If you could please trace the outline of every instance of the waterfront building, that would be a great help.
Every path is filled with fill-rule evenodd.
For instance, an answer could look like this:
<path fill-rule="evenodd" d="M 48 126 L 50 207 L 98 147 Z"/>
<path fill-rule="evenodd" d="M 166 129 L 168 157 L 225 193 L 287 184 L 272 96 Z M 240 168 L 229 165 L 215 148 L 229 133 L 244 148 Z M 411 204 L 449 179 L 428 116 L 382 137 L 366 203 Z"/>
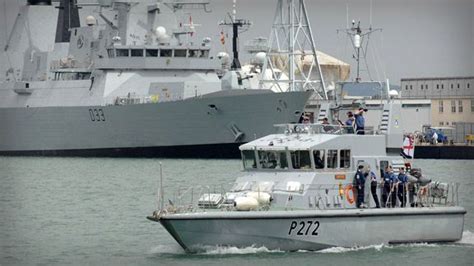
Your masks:
<path fill-rule="evenodd" d="M 401 79 L 401 97 L 404 99 L 427 99 L 431 100 L 431 126 L 448 126 L 455 127 L 457 123 L 474 123 L 474 77 L 434 77 L 432 78 L 407 78 Z"/>

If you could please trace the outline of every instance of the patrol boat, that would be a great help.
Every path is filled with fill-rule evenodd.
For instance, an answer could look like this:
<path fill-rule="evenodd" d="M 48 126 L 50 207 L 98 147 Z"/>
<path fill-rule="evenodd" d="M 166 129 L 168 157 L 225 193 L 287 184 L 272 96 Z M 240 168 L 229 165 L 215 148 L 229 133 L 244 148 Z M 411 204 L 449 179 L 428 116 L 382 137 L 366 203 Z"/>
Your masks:
<path fill-rule="evenodd" d="M 278 125 L 282 133 L 272 134 L 240 146 L 242 154 L 243 173 L 228 190 L 218 189 L 203 185 L 199 188 L 181 188 L 182 193 L 164 205 L 165 197 L 161 193 L 161 208 L 148 218 L 161 224 L 186 251 L 193 253 L 209 246 L 262 247 L 286 251 L 307 250 L 318 250 L 333 247 L 349 247 L 385 244 L 424 242 L 448 242 L 461 240 L 466 210 L 458 205 L 457 184 L 433 182 L 422 175 L 420 170 L 413 168 L 408 187 L 412 186 L 412 192 L 404 191 L 409 201 L 406 208 L 376 208 L 372 198 L 366 200 L 367 208 L 356 209 L 356 192 L 353 187 L 353 178 L 359 165 L 364 165 L 364 172 L 371 168 L 379 177 L 387 165 L 391 165 L 396 172 L 407 165 L 405 159 L 393 151 L 399 152 L 402 142 L 400 123 L 397 119 L 401 107 L 401 103 L 391 102 L 383 107 L 390 117 L 387 130 L 379 130 L 361 135 L 354 134 L 339 125 L 303 124 Z M 380 200 L 381 196 L 379 179 L 377 193 Z M 370 190 L 370 181 L 365 187 L 365 194 Z"/>
<path fill-rule="evenodd" d="M 229 246 L 242 247 L 255 246 L 288 251 L 301 250 L 317 250 L 332 247 L 348 247 L 380 244 L 422 242 L 447 242 L 461 239 L 464 225 L 465 209 L 458 204 L 457 184 L 433 182 L 422 174 L 421 170 L 410 166 L 400 154 L 404 136 L 401 115 L 401 101 L 391 100 L 384 103 L 378 129 L 365 128 L 364 132 L 356 132 L 339 124 L 278 124 L 279 133 L 265 136 L 240 146 L 243 166 L 243 173 L 228 189 L 226 185 L 213 184 L 187 188 L 181 187 L 175 197 L 166 201 L 162 184 L 160 188 L 160 207 L 148 219 L 160 223 L 186 251 L 192 252 L 207 246 Z M 407 190 L 403 193 L 409 200 L 408 208 L 376 208 L 369 196 L 370 180 L 366 180 L 364 196 L 367 208 L 356 208 L 356 192 L 353 186 L 353 178 L 360 165 L 366 174 L 372 169 L 380 178 L 389 164 L 398 173 L 403 166 L 412 168 Z M 299 32 L 311 40 L 313 55 L 316 55 L 313 39 L 307 17 L 304 0 L 279 0 L 274 28 L 291 35 L 286 39 L 297 40 Z M 306 49 L 297 49 L 293 46 L 271 51 L 276 54 L 287 53 L 288 65 L 295 65 L 295 57 L 306 55 Z M 328 101 L 326 117 L 330 121 L 336 121 L 343 106 L 336 96 L 335 101 Z M 303 74 L 299 77 L 290 70 L 289 75 L 290 87 L 299 83 L 310 84 L 309 75 Z M 328 100 L 324 85 L 317 91 L 323 100 Z M 396 190 L 392 190 L 386 198 L 391 199 Z M 376 195 L 381 199 L 380 183 Z M 269 61 L 266 66 L 272 69 L 273 62 Z M 413 149 L 408 147 L 406 153 L 412 153 Z M 316 56 L 314 64 L 319 68 Z M 284 14 L 287 9 L 290 14 Z"/>
<path fill-rule="evenodd" d="M 162 0 L 129 1 L 123 0 L 101 0 L 87 3 L 68 0 L 61 0 L 59 6 L 50 0 L 28 0 L 26 5 L 20 7 L 15 22 L 5 26 L 5 31 L 11 28 L 0 56 L 0 155 L 144 156 L 195 157 L 228 157 L 239 156 L 238 145 L 274 132 L 272 124 L 297 122 L 311 92 L 304 90 L 276 93 L 268 89 L 252 89 L 238 68 L 225 68 L 226 55 L 214 56 L 210 49 L 212 42 L 210 38 L 197 39 L 196 26 L 189 14 L 190 9 L 209 11 L 209 1 L 201 0 L 180 1 Z M 81 26 L 79 16 L 86 24 Z M 5 9 L 0 11 L 7 18 Z"/>

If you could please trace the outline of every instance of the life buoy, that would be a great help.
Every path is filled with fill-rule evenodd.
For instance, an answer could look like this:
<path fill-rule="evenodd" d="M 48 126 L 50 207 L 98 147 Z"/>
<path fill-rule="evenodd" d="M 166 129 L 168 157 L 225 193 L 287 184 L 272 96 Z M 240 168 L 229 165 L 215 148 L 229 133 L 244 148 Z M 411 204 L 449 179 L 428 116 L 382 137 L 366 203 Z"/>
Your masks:
<path fill-rule="evenodd" d="M 350 184 L 345 187 L 345 192 L 346 200 L 350 203 L 348 204 L 353 204 L 355 201 L 355 195 L 352 184 Z M 352 192 L 352 195 L 349 193 Z"/>

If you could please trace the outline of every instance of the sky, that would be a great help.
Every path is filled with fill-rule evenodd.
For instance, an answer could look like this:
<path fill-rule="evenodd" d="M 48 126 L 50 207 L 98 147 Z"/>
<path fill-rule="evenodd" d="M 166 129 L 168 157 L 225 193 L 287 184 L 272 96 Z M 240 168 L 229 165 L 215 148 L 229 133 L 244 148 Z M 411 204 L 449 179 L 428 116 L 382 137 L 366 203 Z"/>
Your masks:
<path fill-rule="evenodd" d="M 367 60 L 373 80 L 389 78 L 392 84 L 399 84 L 401 78 L 427 77 L 474 76 L 474 0 L 321 0 L 307 0 L 306 3 L 315 40 L 318 49 L 350 64 L 352 75 L 355 71 L 355 62 L 352 58 L 353 53 L 351 45 L 345 34 L 339 33 L 335 30 L 346 28 L 347 19 L 361 21 L 361 26 L 368 27 L 371 19 L 373 28 L 382 28 L 382 32 L 377 32 L 372 35 L 368 51 Z M 275 12 L 276 0 L 237 0 L 237 11 L 238 17 L 247 18 L 253 22 L 253 27 L 241 35 L 241 44 L 250 39 L 260 36 L 268 38 Z M 226 12 L 232 10 L 232 1 L 228 0 L 214 1 L 213 18 L 221 19 L 225 17 Z M 214 23 L 206 20 L 203 24 Z"/>
<path fill-rule="evenodd" d="M 372 79 L 379 80 L 390 79 L 391 84 L 399 84 L 401 78 L 430 77 L 474 76 L 474 0 L 310 0 L 306 0 L 307 7 L 317 49 L 351 64 L 352 79 L 355 71 L 355 62 L 352 58 L 353 52 L 348 38 L 342 33 L 337 34 L 336 30 L 346 28 L 347 18 L 361 22 L 362 27 L 368 27 L 371 21 L 373 28 L 382 28 L 382 32 L 376 32 L 371 37 L 367 58 Z M 240 36 L 241 48 L 247 41 L 257 37 L 268 38 L 273 20 L 277 0 L 237 0 L 237 16 L 252 21 L 252 27 Z M 232 11 L 232 0 L 211 0 L 212 13 L 199 12 L 193 14 L 193 22 L 203 26 L 197 27 L 197 36 L 211 36 L 216 53 L 223 50 L 231 51 L 230 47 L 223 48 L 219 41 L 219 37 L 222 27 L 217 24 L 227 17 L 227 13 Z M 0 40 L 3 47 L 5 33 L 13 24 L 16 13 L 15 7 L 26 0 L 0 0 Z M 363 71 L 363 79 L 369 79 L 367 71 Z M 13 11 L 4 12 L 4 8 L 13 8 Z M 244 54 L 242 59 L 249 59 Z M 231 44 L 230 39 L 226 44 Z"/>

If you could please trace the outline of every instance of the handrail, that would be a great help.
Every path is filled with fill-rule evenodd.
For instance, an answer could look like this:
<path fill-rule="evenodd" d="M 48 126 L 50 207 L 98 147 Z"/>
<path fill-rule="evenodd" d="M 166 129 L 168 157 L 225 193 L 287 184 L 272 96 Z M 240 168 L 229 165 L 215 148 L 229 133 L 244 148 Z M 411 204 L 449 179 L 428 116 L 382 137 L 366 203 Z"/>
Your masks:
<path fill-rule="evenodd" d="M 268 193 L 271 195 L 287 195 L 287 200 L 284 206 L 286 210 L 294 208 L 292 199 L 295 197 L 302 197 L 304 201 L 308 202 L 308 206 L 297 206 L 298 209 L 306 209 L 317 208 L 326 210 L 331 209 L 341 209 L 354 208 L 351 202 L 349 207 L 346 204 L 346 191 L 353 184 L 347 183 L 341 186 L 340 184 L 301 184 L 299 189 L 290 188 L 286 187 L 282 184 L 274 184 L 269 191 L 261 190 L 258 182 L 254 182 L 257 186 L 249 186 L 244 190 L 231 190 L 236 183 L 229 183 L 213 185 L 206 185 L 179 187 L 177 192 L 173 193 L 173 199 L 168 199 L 165 208 L 166 212 L 172 212 L 176 213 L 205 211 L 211 209 L 219 209 L 222 211 L 234 210 L 233 203 L 234 198 L 238 196 L 243 196 L 250 192 Z M 446 183 L 432 182 L 428 185 L 422 186 L 415 183 L 405 183 L 403 193 L 399 193 L 399 183 L 392 184 L 390 192 L 384 191 L 384 184 L 381 182 L 377 184 L 378 197 L 380 202 L 385 198 L 382 194 L 387 193 L 386 198 L 386 203 L 381 206 L 389 206 L 388 203 L 395 198 L 397 202 L 400 202 L 399 195 L 403 195 L 406 207 L 416 207 L 420 208 L 438 206 L 459 206 L 459 183 Z M 265 206 L 259 210 L 268 210 L 270 206 Z M 356 196 L 356 189 L 352 190 L 355 200 Z M 331 205 L 329 202 L 330 198 L 334 200 Z M 204 200 L 200 205 L 199 199 Z M 212 203 L 215 198 L 217 203 Z M 370 193 L 370 199 L 372 202 L 372 196 Z M 371 190 L 369 186 L 365 188 Z M 391 197 L 394 192 L 395 196 Z"/>
<path fill-rule="evenodd" d="M 280 133 L 284 133 L 285 135 L 296 134 L 310 134 L 308 135 L 317 134 L 329 134 L 338 135 L 351 134 L 353 135 L 363 131 L 366 135 L 377 135 L 380 133 L 372 127 L 367 127 L 363 130 L 355 131 L 353 127 L 344 125 L 334 124 L 320 124 L 322 123 L 305 124 L 298 123 L 296 124 L 276 124 L 273 126 L 279 129 Z"/>

